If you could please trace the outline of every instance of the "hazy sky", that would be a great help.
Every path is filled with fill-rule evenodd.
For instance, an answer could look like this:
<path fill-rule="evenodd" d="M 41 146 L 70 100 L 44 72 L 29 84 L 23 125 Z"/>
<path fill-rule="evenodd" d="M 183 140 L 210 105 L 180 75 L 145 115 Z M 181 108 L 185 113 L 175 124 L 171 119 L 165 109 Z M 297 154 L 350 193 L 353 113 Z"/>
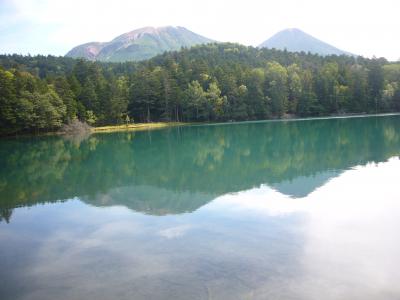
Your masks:
<path fill-rule="evenodd" d="M 236 1 L 204 0 L 200 1 L 182 0 L 132 0 L 128 1 L 118 0 L 0 0 L 0 53 L 43 54 L 63 55 L 74 46 L 91 41 L 107 41 L 120 34 L 145 26 L 163 26 L 168 25 L 183 26 L 195 32 L 215 40 L 237 42 L 247 45 L 257 45 L 282 29 L 296 27 L 343 50 L 366 56 L 383 56 L 391 60 L 400 60 L 400 0 L 361 1 L 345 0 L 326 1 L 320 0 L 248 0 Z"/>

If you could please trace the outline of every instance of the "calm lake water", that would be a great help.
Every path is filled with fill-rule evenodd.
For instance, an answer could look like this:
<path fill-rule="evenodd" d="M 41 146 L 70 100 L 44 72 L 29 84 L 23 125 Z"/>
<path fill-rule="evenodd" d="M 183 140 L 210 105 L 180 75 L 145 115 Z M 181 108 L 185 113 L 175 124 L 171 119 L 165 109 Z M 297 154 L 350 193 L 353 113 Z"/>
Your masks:
<path fill-rule="evenodd" d="M 92 135 L 86 139 L 51 137 L 0 140 L 0 300 L 33 299 L 274 299 L 400 299 L 400 116 L 356 118 L 265 122 L 179 127 L 147 132 L 130 132 Z"/>

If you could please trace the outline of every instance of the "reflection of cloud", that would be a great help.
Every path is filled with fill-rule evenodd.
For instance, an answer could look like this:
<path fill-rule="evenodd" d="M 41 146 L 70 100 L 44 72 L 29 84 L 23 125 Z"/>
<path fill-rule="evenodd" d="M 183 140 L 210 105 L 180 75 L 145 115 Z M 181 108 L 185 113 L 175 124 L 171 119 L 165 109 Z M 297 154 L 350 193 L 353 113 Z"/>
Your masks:
<path fill-rule="evenodd" d="M 266 185 L 249 190 L 232 194 L 227 194 L 219 197 L 203 208 L 209 210 L 224 210 L 240 212 L 244 210 L 256 211 L 262 213 L 272 216 L 282 214 L 301 212 L 306 212 L 314 216 L 322 216 L 322 214 L 327 214 L 323 218 L 329 217 L 338 218 L 348 217 L 353 218 L 359 217 L 364 218 L 366 213 L 387 212 L 387 206 L 397 205 L 397 199 L 398 193 L 397 184 L 400 165 L 400 160 L 397 158 L 391 158 L 389 162 L 357 167 L 347 171 L 338 177 L 333 179 L 314 191 L 304 198 L 294 199 L 275 190 Z M 331 212 L 341 210 L 340 215 L 336 215 Z M 364 214 L 357 214 L 360 212 Z"/>
<path fill-rule="evenodd" d="M 224 195 L 215 199 L 216 200 L 202 208 L 206 210 L 233 212 L 242 213 L 245 209 L 246 211 L 262 213 L 272 216 L 291 213 L 299 211 L 304 203 L 297 199 L 295 200 L 286 195 L 272 189 L 266 185 L 262 185 L 261 187 L 237 193 Z"/>
<path fill-rule="evenodd" d="M 400 288 L 397 281 L 400 276 L 400 238 L 398 231 L 400 224 L 400 203 L 398 183 L 398 176 L 400 168 L 400 160 L 395 158 L 386 163 L 372 164 L 349 171 L 329 184 L 314 195 L 313 206 L 308 207 L 309 217 L 306 233 L 306 240 L 302 262 L 306 275 L 302 279 L 302 284 L 308 286 L 313 285 L 318 290 L 325 290 L 329 292 L 325 299 L 366 299 L 367 295 L 371 299 L 400 299 Z"/>
<path fill-rule="evenodd" d="M 186 232 L 193 226 L 186 224 L 185 225 L 181 225 L 164 229 L 159 231 L 159 235 L 165 238 L 170 239 L 180 237 L 186 234 Z"/>
<path fill-rule="evenodd" d="M 28 299 L 114 299 L 116 291 L 120 291 L 124 293 L 123 299 L 136 299 L 137 291 L 134 287 L 137 282 L 147 282 L 147 279 L 159 276 L 170 269 L 168 258 L 162 255 L 156 255 L 148 249 L 153 247 L 149 238 L 139 243 L 141 235 L 146 235 L 155 230 L 141 226 L 137 218 L 132 218 L 132 212 L 124 208 L 110 208 L 106 210 L 81 205 L 81 214 L 71 216 L 69 225 L 67 219 L 63 220 L 64 226 L 54 231 L 41 240 L 40 247 L 31 250 L 34 258 L 31 263 L 21 271 L 20 278 L 27 278 L 30 291 Z"/>
<path fill-rule="evenodd" d="M 400 287 L 397 282 L 400 275 L 400 236 L 397 231 L 400 226 L 400 190 L 398 186 L 398 176 L 400 168 L 400 159 L 392 158 L 387 162 L 359 167 L 347 171 L 302 199 L 292 199 L 265 186 L 260 188 L 220 197 L 204 209 L 226 211 L 232 214 L 241 214 L 245 211 L 261 214 L 266 220 L 271 216 L 287 214 L 303 214 L 305 222 L 298 230 L 304 237 L 304 243 L 297 259 L 302 266 L 302 272 L 294 279 L 279 283 L 290 288 L 290 294 L 298 295 L 300 299 L 320 299 L 322 294 L 324 299 L 400 299 Z M 269 293 L 271 285 L 258 289 L 257 294 Z"/>
<path fill-rule="evenodd" d="M 400 227 L 400 191 L 397 187 L 400 159 L 392 159 L 388 162 L 360 167 L 344 172 L 303 199 L 293 199 L 266 186 L 248 191 L 222 196 L 192 214 L 157 217 L 135 213 L 123 207 L 97 208 L 75 201 L 16 210 L 15 225 L 27 218 L 29 224 L 37 224 L 47 228 L 27 249 L 25 255 L 30 260 L 21 264 L 24 255 L 9 255 L 8 258 L 16 257 L 12 272 L 3 271 L 3 279 L 17 274 L 10 290 L 21 290 L 26 299 L 114 299 L 116 294 L 119 299 L 326 299 L 399 299 L 400 291 L 397 281 L 400 276 L 400 237 L 397 232 Z M 7 241 L 0 251 L 19 240 L 28 242 L 37 230 L 18 231 L 19 226 L 11 226 L 0 232 L 0 240 Z M 202 228 L 195 234 L 189 231 L 194 228 Z M 24 219 L 19 215 L 25 211 Z"/>

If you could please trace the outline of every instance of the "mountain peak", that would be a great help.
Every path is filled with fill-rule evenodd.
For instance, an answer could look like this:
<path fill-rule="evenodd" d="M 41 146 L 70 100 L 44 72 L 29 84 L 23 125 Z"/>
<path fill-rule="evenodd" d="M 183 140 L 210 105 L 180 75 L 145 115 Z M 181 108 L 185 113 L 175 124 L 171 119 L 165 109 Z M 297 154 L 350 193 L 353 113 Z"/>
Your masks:
<path fill-rule="evenodd" d="M 159 35 L 168 30 L 180 29 L 178 28 L 180 27 L 167 26 L 159 27 L 155 27 L 147 26 L 145 27 L 139 28 L 123 34 L 113 39 L 112 41 L 127 40 L 134 40 L 141 37 L 142 35 L 147 34 L 155 35 Z"/>
<path fill-rule="evenodd" d="M 294 33 L 299 32 L 303 33 L 305 32 L 298 28 L 288 28 L 281 31 L 282 32 L 287 31 L 292 32 L 296 32 Z"/>
<path fill-rule="evenodd" d="M 79 57 L 91 60 L 112 61 L 133 61 L 147 59 L 167 51 L 179 50 L 182 47 L 190 47 L 199 44 L 214 42 L 213 40 L 206 38 L 191 31 L 183 27 L 166 26 L 162 27 L 155 27 L 147 26 L 119 35 L 109 42 L 95 42 L 83 44 L 73 48 L 65 55 L 71 57 Z"/>
<path fill-rule="evenodd" d="M 354 55 L 350 53 L 337 48 L 312 36 L 309 34 L 297 28 L 287 28 L 277 33 L 258 46 L 264 48 L 274 48 L 282 50 L 286 49 L 287 50 L 293 52 L 310 52 L 315 54 L 324 55 Z"/>

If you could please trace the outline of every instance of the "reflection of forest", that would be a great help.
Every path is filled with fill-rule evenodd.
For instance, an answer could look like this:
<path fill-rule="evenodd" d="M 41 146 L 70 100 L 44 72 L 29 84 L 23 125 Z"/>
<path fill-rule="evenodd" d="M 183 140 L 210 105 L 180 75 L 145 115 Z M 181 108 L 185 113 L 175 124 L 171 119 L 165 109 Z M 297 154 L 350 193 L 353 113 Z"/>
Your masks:
<path fill-rule="evenodd" d="M 400 116 L 362 118 L 232 124 L 217 126 L 194 126 L 147 132 L 93 135 L 82 141 L 67 140 L 59 137 L 27 138 L 12 140 L 3 140 L 0 145 L 0 196 L 1 214 L 5 219 L 9 210 L 15 207 L 78 197 L 95 205 L 121 204 L 136 210 L 155 214 L 178 213 L 194 210 L 219 195 L 248 189 L 265 183 L 293 196 L 304 196 L 343 170 L 372 161 L 379 162 L 400 154 Z"/>

